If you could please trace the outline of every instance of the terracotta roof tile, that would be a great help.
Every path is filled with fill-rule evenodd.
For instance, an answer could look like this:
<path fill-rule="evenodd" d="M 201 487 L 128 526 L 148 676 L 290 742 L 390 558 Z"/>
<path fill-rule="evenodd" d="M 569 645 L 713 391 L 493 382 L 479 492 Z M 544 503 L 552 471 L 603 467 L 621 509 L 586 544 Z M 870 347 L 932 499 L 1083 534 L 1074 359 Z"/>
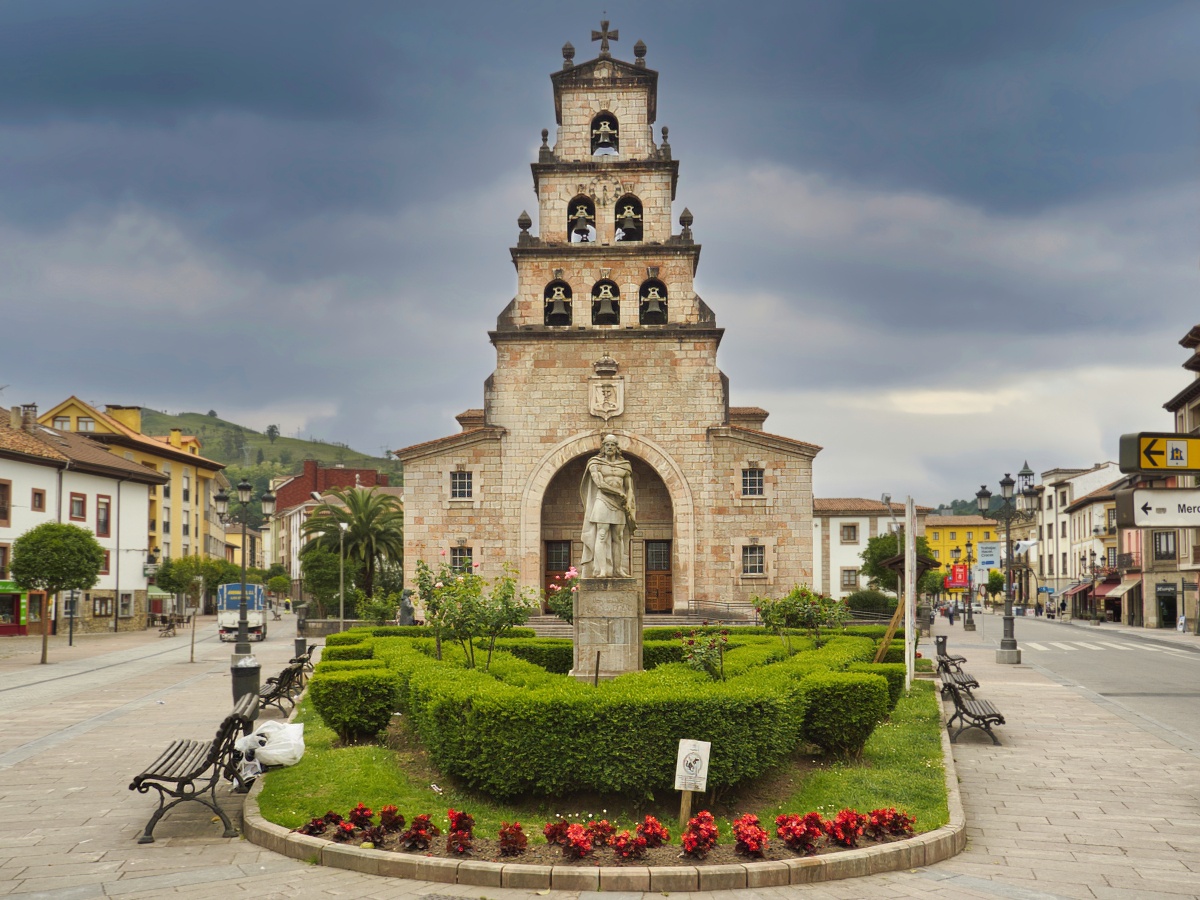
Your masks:
<path fill-rule="evenodd" d="M 870 513 L 903 515 L 905 511 L 904 504 L 894 502 L 886 506 L 882 501 L 863 498 L 814 498 L 813 503 L 814 513 Z M 927 513 L 933 508 L 916 504 L 915 510 L 919 513 L 923 512 Z"/>

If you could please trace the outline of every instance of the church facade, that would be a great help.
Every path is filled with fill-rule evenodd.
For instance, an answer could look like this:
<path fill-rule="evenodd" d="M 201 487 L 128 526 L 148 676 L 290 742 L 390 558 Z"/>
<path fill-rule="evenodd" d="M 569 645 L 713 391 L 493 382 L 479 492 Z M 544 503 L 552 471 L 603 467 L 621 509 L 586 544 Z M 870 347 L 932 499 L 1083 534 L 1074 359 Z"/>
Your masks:
<path fill-rule="evenodd" d="M 813 579 L 812 463 L 819 446 L 764 431 L 765 409 L 729 406 L 729 381 L 716 365 L 723 330 L 692 284 L 701 249 L 692 236 L 692 214 L 684 208 L 674 232 L 672 210 L 679 170 L 664 129 L 654 142 L 658 73 L 646 67 L 644 43 L 636 43 L 634 63 L 613 59 L 608 45 L 618 34 L 601 24 L 599 56 L 576 65 L 572 45 L 563 46 L 563 68 L 551 75 L 557 130 L 552 147 L 546 130 L 533 170 L 538 225 L 523 211 L 513 256 L 518 288 L 488 336 L 496 352 L 496 368 L 484 385 L 483 407 L 457 416 L 462 432 L 395 451 L 405 468 L 405 573 L 411 584 L 417 560 L 473 567 L 489 578 L 511 564 L 524 587 L 542 588 L 581 560 L 584 510 L 579 490 L 587 462 L 611 433 L 632 466 L 638 513 L 629 559 L 647 613 L 684 612 L 707 604 L 749 603 L 755 595 L 778 596 Z"/>

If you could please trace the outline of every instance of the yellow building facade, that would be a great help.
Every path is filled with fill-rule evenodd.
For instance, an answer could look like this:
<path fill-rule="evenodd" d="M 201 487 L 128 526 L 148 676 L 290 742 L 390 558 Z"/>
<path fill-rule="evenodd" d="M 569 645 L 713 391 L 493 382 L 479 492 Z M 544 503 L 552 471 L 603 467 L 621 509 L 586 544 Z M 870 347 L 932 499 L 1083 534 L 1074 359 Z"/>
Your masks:
<path fill-rule="evenodd" d="M 967 564 L 967 541 L 972 543 L 973 568 L 979 564 L 979 543 L 984 542 L 995 542 L 1003 538 L 996 522 L 978 515 L 953 516 L 929 515 L 925 524 L 925 537 L 933 558 L 943 565 L 942 572 L 948 576 L 955 561 L 953 552 L 956 547 L 959 551 L 958 563 Z M 962 590 L 950 591 L 957 599 L 961 599 Z"/>
<path fill-rule="evenodd" d="M 73 395 L 39 416 L 39 423 L 49 427 L 82 434 L 106 446 L 111 453 L 170 477 L 169 483 L 151 491 L 147 528 L 147 546 L 158 559 L 190 556 L 225 557 L 225 538 L 212 501 L 217 489 L 214 483 L 224 466 L 200 455 L 201 445 L 199 439 L 174 429 L 169 436 L 150 436 L 142 433 L 140 407 L 107 405 L 102 412 Z"/>

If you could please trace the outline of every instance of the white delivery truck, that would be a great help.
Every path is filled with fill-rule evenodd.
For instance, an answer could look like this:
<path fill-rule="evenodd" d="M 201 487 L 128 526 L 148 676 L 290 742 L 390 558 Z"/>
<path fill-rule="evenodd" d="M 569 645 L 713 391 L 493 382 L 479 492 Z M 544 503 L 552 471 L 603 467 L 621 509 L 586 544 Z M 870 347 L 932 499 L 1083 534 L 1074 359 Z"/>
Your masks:
<path fill-rule="evenodd" d="M 240 607 L 243 585 L 239 582 L 218 586 L 217 617 L 220 640 L 225 641 L 236 641 L 238 634 L 240 615 Z M 263 585 L 246 583 L 247 634 L 250 639 L 264 641 L 267 635 L 265 600 L 265 590 Z"/>

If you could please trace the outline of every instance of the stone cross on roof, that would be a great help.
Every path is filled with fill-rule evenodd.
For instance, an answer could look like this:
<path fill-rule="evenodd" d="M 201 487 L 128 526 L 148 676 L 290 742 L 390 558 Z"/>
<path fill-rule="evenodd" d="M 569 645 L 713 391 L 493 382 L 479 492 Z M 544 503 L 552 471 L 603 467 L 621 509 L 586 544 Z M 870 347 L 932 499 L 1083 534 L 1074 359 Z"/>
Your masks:
<path fill-rule="evenodd" d="M 615 41 L 619 39 L 619 30 L 608 31 L 609 20 L 601 20 L 601 31 L 592 30 L 591 35 L 591 41 L 601 41 L 600 56 L 606 58 L 610 56 L 609 39 Z"/>

